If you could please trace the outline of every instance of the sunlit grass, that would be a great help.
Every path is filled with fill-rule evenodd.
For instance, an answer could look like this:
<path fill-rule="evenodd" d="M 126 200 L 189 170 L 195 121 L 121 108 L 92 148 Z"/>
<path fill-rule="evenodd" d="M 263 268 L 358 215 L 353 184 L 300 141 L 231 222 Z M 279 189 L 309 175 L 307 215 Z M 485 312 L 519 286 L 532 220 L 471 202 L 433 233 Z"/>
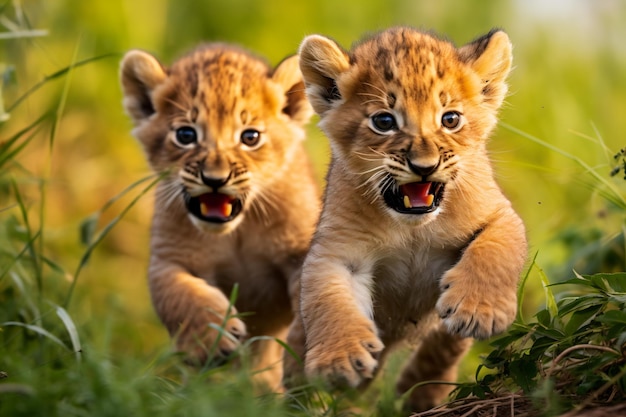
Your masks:
<path fill-rule="evenodd" d="M 613 270 L 624 263 L 624 194 L 621 170 L 613 179 L 609 174 L 623 162 L 615 154 L 625 145 L 619 116 L 626 107 L 624 63 L 609 42 L 584 46 L 555 43 L 550 35 L 560 30 L 557 23 L 521 30 L 509 3 L 499 2 L 429 4 L 406 1 L 378 4 L 365 1 L 294 3 L 279 10 L 298 10 L 285 28 L 284 16 L 271 10 L 281 2 L 259 3 L 249 9 L 242 3 L 219 5 L 224 14 L 212 15 L 211 4 L 198 4 L 192 13 L 178 3 L 158 0 L 142 23 L 135 18 L 142 5 L 122 6 L 114 2 L 75 3 L 34 1 L 31 21 L 20 0 L 0 5 L 3 29 L 12 21 L 12 29 L 0 34 L 1 53 L 0 151 L 0 416 L 60 415 L 67 416 L 171 415 L 192 416 L 406 415 L 394 391 L 395 376 L 403 358 L 398 354 L 370 392 L 360 397 L 329 394 L 315 387 L 280 395 L 259 396 L 251 384 L 247 369 L 233 365 L 199 370 L 187 367 L 171 350 L 167 336 L 151 308 L 145 280 L 151 190 L 158 177 L 147 176 L 144 159 L 129 133 L 131 127 L 123 114 L 117 80 L 117 55 L 132 47 L 155 49 L 166 59 L 205 39 L 240 42 L 275 61 L 296 50 L 303 35 L 315 32 L 333 36 L 345 45 L 390 22 L 408 24 L 445 33 L 463 43 L 493 26 L 507 27 L 515 44 L 515 63 L 508 106 L 501 115 L 505 122 L 492 141 L 503 187 L 526 221 L 536 262 L 523 279 L 518 316 L 520 323 L 530 326 L 538 306 L 550 300 L 547 282 L 572 278 L 574 269 Z M 315 162 L 321 185 L 328 161 L 328 143 L 313 125 L 307 145 Z M 473 378 L 479 354 L 494 348 L 482 343 L 465 362 L 461 378 Z M 558 317 L 558 293 L 546 309 L 552 317 Z M 245 29 L 224 17 L 247 23 Z M 245 360 L 246 346 L 237 355 Z"/>

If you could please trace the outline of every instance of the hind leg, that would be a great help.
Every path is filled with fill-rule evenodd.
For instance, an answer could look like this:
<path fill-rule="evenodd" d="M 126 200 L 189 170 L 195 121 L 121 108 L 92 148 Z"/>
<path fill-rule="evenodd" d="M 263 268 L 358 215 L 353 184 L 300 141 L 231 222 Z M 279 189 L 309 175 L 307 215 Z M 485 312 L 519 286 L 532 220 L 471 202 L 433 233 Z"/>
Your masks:
<path fill-rule="evenodd" d="M 448 334 L 442 327 L 437 327 L 426 336 L 405 367 L 396 387 L 399 395 L 409 391 L 415 384 L 426 381 L 441 381 L 456 382 L 458 364 L 471 345 L 473 340 Z M 413 389 L 408 398 L 408 406 L 411 410 L 420 411 L 429 409 L 441 403 L 454 387 L 450 385 L 438 384 L 429 384 Z"/>

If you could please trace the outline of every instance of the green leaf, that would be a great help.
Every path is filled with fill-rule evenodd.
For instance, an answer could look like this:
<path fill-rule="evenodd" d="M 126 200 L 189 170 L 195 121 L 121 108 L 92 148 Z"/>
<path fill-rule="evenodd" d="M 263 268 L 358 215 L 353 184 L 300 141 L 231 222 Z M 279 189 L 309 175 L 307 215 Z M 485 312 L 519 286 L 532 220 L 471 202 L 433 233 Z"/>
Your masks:
<path fill-rule="evenodd" d="M 551 351 L 557 346 L 559 342 L 552 337 L 542 336 L 537 339 L 529 350 L 527 355 L 531 358 L 535 360 L 543 360 L 546 356 L 546 352 Z"/>
<path fill-rule="evenodd" d="M 82 221 L 80 225 L 80 241 L 82 244 L 87 246 L 91 244 L 96 234 L 97 226 L 100 216 L 100 212 L 93 214 Z"/>
<path fill-rule="evenodd" d="M 603 307 L 606 302 L 606 298 L 603 294 L 592 293 L 574 297 L 569 297 L 563 298 L 558 302 L 559 313 L 559 317 L 564 317 L 570 313 L 579 310 L 585 310 L 593 306 Z"/>
<path fill-rule="evenodd" d="M 537 363 L 525 356 L 520 359 L 510 363 L 509 368 L 510 374 L 512 378 L 526 394 L 530 394 L 536 385 L 534 378 L 536 377 L 538 372 Z"/>
<path fill-rule="evenodd" d="M 552 319 L 550 314 L 548 310 L 545 309 L 540 311 L 536 314 L 537 321 L 540 325 L 546 328 L 550 327 L 552 324 Z"/>
<path fill-rule="evenodd" d="M 620 273 L 608 273 L 596 274 L 590 277 L 591 281 L 595 286 L 608 293 L 626 293 L 626 273 L 622 272 Z"/>
<path fill-rule="evenodd" d="M 623 309 L 626 305 L 626 294 L 610 294 L 608 298 L 609 298 L 609 302 L 616 304 L 618 308 Z"/>
<path fill-rule="evenodd" d="M 485 399 L 486 398 L 486 394 L 485 391 L 481 385 L 477 384 L 475 385 L 474 386 L 472 392 L 475 396 L 481 399 Z"/>
<path fill-rule="evenodd" d="M 508 358 L 501 357 L 500 354 L 501 352 L 496 351 L 492 351 L 488 356 L 484 358 L 482 362 L 483 362 L 481 366 L 483 366 L 489 369 L 494 369 L 499 367 L 508 361 Z"/>
<path fill-rule="evenodd" d="M 566 334 L 572 335 L 578 331 L 582 327 L 592 320 L 593 317 L 600 311 L 603 305 L 593 305 L 583 310 L 578 310 L 573 312 L 567 321 L 564 329 Z"/>
<path fill-rule="evenodd" d="M 564 333 L 559 330 L 555 328 L 548 327 L 544 328 L 538 325 L 535 329 L 535 334 L 539 336 L 542 336 L 550 338 L 556 341 L 558 341 L 562 340 L 565 335 Z"/>
<path fill-rule="evenodd" d="M 550 284 L 548 279 L 543 270 L 537 266 L 536 266 L 538 270 L 544 290 L 546 302 L 546 308 L 550 315 L 552 319 L 556 318 L 558 314 L 558 310 L 556 301 L 553 293 L 550 288 Z"/>
<path fill-rule="evenodd" d="M 525 273 L 521 279 L 517 291 L 517 302 L 518 307 L 516 321 L 524 323 L 522 307 L 524 303 L 525 286 L 533 266 L 535 266 L 538 253 L 539 252 L 535 252 L 535 254 L 530 264 Z"/>
<path fill-rule="evenodd" d="M 576 277 L 566 280 L 551 284 L 551 286 L 568 285 L 576 285 L 592 287 L 594 286 L 588 276 L 585 276 L 578 274 L 575 270 L 574 273 Z"/>
<path fill-rule="evenodd" d="M 598 317 L 597 321 L 607 324 L 614 325 L 612 324 L 626 325 L 626 311 L 616 310 L 612 310 L 605 312 L 602 316 Z"/>
<path fill-rule="evenodd" d="M 473 384 L 471 385 L 467 384 L 465 385 L 461 385 L 456 391 L 455 399 L 463 399 L 468 397 L 473 394 L 473 389 L 474 385 Z"/>

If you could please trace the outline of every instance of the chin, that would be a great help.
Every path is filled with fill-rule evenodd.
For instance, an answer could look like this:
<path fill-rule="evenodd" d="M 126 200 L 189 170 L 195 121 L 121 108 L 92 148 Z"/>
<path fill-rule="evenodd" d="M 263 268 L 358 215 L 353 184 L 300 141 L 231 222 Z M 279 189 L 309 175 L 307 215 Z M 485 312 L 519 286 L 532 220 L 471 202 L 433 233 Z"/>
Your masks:
<path fill-rule="evenodd" d="M 194 214 L 189 214 L 189 218 L 196 228 L 203 232 L 210 233 L 218 235 L 225 235 L 230 233 L 234 231 L 244 218 L 240 215 L 231 220 L 227 222 L 213 222 L 199 219 Z"/>
<path fill-rule="evenodd" d="M 387 207 L 387 211 L 394 221 L 400 225 L 407 225 L 411 227 L 418 227 L 423 226 L 435 220 L 441 212 L 441 208 L 439 206 L 433 210 L 426 213 L 420 214 L 412 214 L 402 213 L 395 210 L 391 208 Z"/>

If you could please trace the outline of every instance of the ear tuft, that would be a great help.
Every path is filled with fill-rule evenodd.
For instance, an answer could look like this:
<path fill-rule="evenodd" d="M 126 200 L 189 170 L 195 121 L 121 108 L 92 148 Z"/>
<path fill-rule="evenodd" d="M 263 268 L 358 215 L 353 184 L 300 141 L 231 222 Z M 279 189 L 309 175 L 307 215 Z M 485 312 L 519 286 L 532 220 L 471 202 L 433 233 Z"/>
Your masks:
<path fill-rule="evenodd" d="M 304 80 L 308 97 L 315 111 L 321 115 L 332 107 L 333 102 L 341 99 L 341 93 L 338 88 L 337 84 L 337 80 L 340 75 L 349 69 L 350 65 L 350 60 L 348 54 L 334 41 L 325 37 L 317 35 L 312 35 L 305 38 L 300 47 L 300 67 Z"/>
<path fill-rule="evenodd" d="M 152 101 L 152 92 L 166 77 L 166 71 L 159 61 L 151 55 L 145 52 L 137 50 L 130 50 L 124 57 L 121 62 L 120 69 L 120 76 L 122 88 L 124 96 L 124 106 L 127 112 L 136 124 L 152 115 L 155 111 L 154 105 Z"/>
<path fill-rule="evenodd" d="M 512 46 L 508 36 L 505 32 L 496 29 L 468 44 L 459 49 L 459 56 L 461 60 L 469 64 L 472 68 L 481 78 L 484 84 L 483 89 L 483 94 L 487 103 L 491 104 L 496 108 L 500 106 L 507 91 L 506 78 L 510 72 L 512 61 Z"/>
<path fill-rule="evenodd" d="M 309 121 L 312 114 L 312 109 L 306 97 L 304 84 L 299 66 L 299 58 L 296 54 L 285 59 L 277 65 L 272 76 L 272 80 L 281 87 L 285 95 L 285 105 L 282 111 L 286 114 L 293 120 L 302 125 Z"/>

